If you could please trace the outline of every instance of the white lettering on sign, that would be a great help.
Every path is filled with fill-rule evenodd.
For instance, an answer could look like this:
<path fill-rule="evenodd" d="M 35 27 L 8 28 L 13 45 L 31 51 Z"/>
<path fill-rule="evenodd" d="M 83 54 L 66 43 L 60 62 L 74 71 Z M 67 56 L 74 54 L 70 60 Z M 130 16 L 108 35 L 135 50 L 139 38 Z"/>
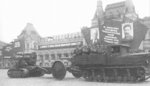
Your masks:
<path fill-rule="evenodd" d="M 41 45 L 40 48 L 53 48 L 60 47 L 73 46 L 80 45 L 82 43 L 80 42 L 76 42 L 74 43 L 70 43 L 58 44 L 45 45 Z"/>
<path fill-rule="evenodd" d="M 108 43 L 117 44 L 119 43 L 119 38 L 118 40 L 117 35 L 120 35 L 119 28 L 113 27 L 112 27 L 103 26 L 104 30 L 101 31 L 106 34 L 104 37 L 104 41 Z"/>
<path fill-rule="evenodd" d="M 20 42 L 15 42 L 14 48 L 15 47 L 20 47 Z"/>
<path fill-rule="evenodd" d="M 8 52 L 13 49 L 11 47 L 7 47 L 6 46 L 5 51 L 9 51 Z"/>

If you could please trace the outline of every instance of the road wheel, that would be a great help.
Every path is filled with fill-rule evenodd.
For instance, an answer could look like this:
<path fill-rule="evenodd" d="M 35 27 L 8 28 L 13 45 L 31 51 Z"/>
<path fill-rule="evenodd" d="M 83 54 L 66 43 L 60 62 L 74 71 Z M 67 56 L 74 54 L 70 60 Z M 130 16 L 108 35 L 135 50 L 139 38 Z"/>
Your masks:
<path fill-rule="evenodd" d="M 16 69 L 9 69 L 7 72 L 8 77 L 13 78 L 21 78 L 21 76 L 20 71 L 19 71 Z"/>
<path fill-rule="evenodd" d="M 63 63 L 59 62 L 55 62 L 57 63 L 54 63 L 53 67 L 52 74 L 55 79 L 61 80 L 65 77 L 66 73 L 66 69 Z"/>
<path fill-rule="evenodd" d="M 28 77 L 28 70 L 24 69 L 9 69 L 7 73 L 7 75 L 11 78 L 23 78 Z"/>
<path fill-rule="evenodd" d="M 80 73 L 72 73 L 72 74 L 75 78 L 79 78 L 83 75 Z"/>

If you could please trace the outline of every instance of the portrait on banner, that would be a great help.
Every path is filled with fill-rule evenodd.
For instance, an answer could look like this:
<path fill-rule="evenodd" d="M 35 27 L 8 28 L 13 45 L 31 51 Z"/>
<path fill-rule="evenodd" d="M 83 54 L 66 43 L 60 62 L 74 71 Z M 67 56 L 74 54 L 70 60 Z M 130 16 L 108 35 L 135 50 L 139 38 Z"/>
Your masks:
<path fill-rule="evenodd" d="M 92 43 L 97 43 L 100 35 L 99 32 L 99 28 L 92 28 L 90 32 L 91 32 L 91 39 Z"/>
<path fill-rule="evenodd" d="M 133 23 L 126 23 L 122 24 L 122 39 L 127 40 L 132 40 L 134 35 L 133 27 Z"/>

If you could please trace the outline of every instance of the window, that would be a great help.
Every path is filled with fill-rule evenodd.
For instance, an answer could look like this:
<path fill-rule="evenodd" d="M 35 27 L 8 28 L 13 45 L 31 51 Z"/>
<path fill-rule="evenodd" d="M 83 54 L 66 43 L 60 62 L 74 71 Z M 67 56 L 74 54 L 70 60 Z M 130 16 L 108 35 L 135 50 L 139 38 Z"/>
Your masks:
<path fill-rule="evenodd" d="M 33 45 L 33 49 L 38 49 L 37 43 L 34 43 Z"/>
<path fill-rule="evenodd" d="M 42 61 L 43 61 L 43 55 L 39 55 L 39 60 Z"/>
<path fill-rule="evenodd" d="M 26 48 L 29 49 L 29 43 L 25 44 L 27 45 Z"/>
<path fill-rule="evenodd" d="M 51 54 L 51 59 L 54 60 L 55 60 L 55 54 Z"/>
<path fill-rule="evenodd" d="M 65 58 L 66 57 L 69 57 L 68 53 L 64 53 Z"/>
<path fill-rule="evenodd" d="M 45 60 L 49 60 L 49 54 L 45 54 Z"/>
<path fill-rule="evenodd" d="M 58 55 L 57 53 L 58 58 L 61 58 L 62 56 L 63 55 L 59 53 Z"/>

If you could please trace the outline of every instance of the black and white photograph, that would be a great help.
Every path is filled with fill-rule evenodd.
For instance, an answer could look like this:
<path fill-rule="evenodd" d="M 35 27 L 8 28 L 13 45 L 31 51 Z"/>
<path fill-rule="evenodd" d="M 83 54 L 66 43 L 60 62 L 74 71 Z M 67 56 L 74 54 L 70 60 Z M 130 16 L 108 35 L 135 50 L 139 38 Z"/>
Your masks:
<path fill-rule="evenodd" d="M 133 24 L 131 23 L 126 23 L 122 25 L 122 38 L 128 40 L 134 39 L 133 38 L 134 34 L 133 33 Z"/>
<path fill-rule="evenodd" d="M 0 0 L 0 86 L 149 86 L 150 84 L 150 0 Z"/>

